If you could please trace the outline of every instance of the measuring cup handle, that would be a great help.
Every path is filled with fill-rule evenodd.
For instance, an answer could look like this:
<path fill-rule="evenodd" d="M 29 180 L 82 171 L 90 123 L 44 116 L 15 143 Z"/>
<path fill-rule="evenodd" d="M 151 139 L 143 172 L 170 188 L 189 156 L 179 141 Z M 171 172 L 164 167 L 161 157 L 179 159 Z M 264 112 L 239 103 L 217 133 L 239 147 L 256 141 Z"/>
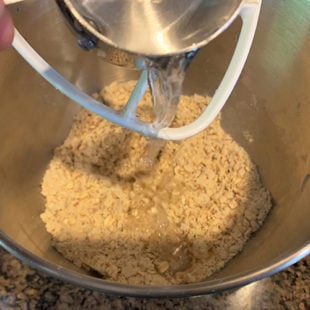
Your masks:
<path fill-rule="evenodd" d="M 235 85 L 238 80 L 243 68 L 250 50 L 254 37 L 258 21 L 261 5 L 261 0 L 246 0 L 240 11 L 240 15 L 243 23 L 238 42 L 231 61 L 225 74 L 223 79 L 220 84 L 209 104 L 200 117 L 190 124 L 179 128 L 163 128 L 158 133 L 159 138 L 167 140 L 181 140 L 194 135 L 208 127 L 210 124 L 216 117 L 229 97 Z"/>

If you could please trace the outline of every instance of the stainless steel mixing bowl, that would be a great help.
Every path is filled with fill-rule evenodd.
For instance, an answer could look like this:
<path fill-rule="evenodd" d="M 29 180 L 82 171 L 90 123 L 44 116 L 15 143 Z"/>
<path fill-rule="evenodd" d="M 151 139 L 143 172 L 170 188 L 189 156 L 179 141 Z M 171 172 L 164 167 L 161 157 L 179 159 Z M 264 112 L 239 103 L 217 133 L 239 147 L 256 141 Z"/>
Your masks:
<path fill-rule="evenodd" d="M 273 195 L 274 207 L 263 226 L 249 241 L 242 252 L 227 264 L 225 268 L 202 283 L 190 285 L 167 287 L 137 287 L 107 282 L 89 275 L 70 264 L 50 246 L 50 239 L 39 216 L 44 208 L 44 202 L 40 192 L 40 182 L 51 157 L 54 147 L 60 144 L 68 133 L 73 117 L 79 108 L 50 86 L 30 68 L 16 52 L 10 50 L 0 54 L 0 124 L 1 128 L 0 177 L 0 244 L 15 255 L 36 268 L 58 278 L 75 284 L 113 294 L 143 296 L 182 296 L 208 293 L 239 286 L 272 274 L 299 260 L 310 252 L 310 128 L 309 124 L 310 108 L 310 27 L 310 1 L 296 0 L 285 1 L 276 0 L 263 2 L 262 14 L 253 48 L 242 76 L 230 99 L 223 110 L 223 126 L 250 154 L 258 166 L 263 182 Z M 109 65 L 89 53 L 81 51 L 68 31 L 53 1 L 28 0 L 10 6 L 16 25 L 35 48 L 42 55 L 63 74 L 80 87 L 91 93 L 114 80 L 125 80 L 135 78 L 137 73 Z M 185 93 L 213 94 L 225 70 L 234 49 L 240 27 L 238 19 L 227 31 L 201 51 L 190 66 L 185 84 Z"/>

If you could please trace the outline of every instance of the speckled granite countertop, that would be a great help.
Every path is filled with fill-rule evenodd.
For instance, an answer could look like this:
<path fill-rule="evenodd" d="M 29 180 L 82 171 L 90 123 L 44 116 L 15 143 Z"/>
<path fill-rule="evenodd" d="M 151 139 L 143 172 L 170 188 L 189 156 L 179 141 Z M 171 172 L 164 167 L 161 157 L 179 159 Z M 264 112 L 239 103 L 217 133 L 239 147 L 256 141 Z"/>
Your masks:
<path fill-rule="evenodd" d="M 273 276 L 244 287 L 240 289 L 217 294 L 192 298 L 176 299 L 159 299 L 125 298 L 110 297 L 55 280 L 39 273 L 25 265 L 4 250 L 0 248 L 0 309 L 58 309 L 62 310 L 69 309 L 148 309 L 249 309 L 310 309 L 310 256 L 291 267 Z"/>

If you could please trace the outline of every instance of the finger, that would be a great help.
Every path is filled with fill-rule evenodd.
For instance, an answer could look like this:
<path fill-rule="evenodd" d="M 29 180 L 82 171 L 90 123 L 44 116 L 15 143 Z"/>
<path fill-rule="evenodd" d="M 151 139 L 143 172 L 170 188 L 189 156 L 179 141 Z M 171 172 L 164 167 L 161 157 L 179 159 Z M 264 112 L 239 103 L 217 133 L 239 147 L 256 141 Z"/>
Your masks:
<path fill-rule="evenodd" d="M 13 40 L 14 32 L 14 28 L 12 19 L 9 13 L 5 7 L 1 7 L 2 2 L 4 1 L 0 0 L 0 50 L 10 47 Z"/>

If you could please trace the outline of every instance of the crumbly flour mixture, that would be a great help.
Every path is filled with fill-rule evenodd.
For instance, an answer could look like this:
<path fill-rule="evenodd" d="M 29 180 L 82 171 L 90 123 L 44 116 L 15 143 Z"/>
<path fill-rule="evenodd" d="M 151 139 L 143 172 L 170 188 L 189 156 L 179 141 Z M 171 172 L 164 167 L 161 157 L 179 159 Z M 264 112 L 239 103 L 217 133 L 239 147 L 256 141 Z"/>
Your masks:
<path fill-rule="evenodd" d="M 52 237 L 55 248 L 76 265 L 97 273 L 108 280 L 132 284 L 166 285 L 199 282 L 218 270 L 242 249 L 249 236 L 260 227 L 271 206 L 271 195 L 261 184 L 257 170 L 247 154 L 221 127 L 219 118 L 206 130 L 191 138 L 181 142 L 152 142 L 143 136 L 115 125 L 83 109 L 78 115 L 64 144 L 57 148 L 43 179 L 42 192 L 46 199 L 46 208 L 41 217 Z M 191 121 L 205 106 L 210 99 L 196 95 L 190 97 L 182 96 L 178 114 L 174 124 L 178 126 Z M 112 106 L 120 108 L 127 99 L 132 88 L 132 83 L 117 84 L 113 83 L 99 94 Z M 144 114 L 150 107 L 150 94 L 145 95 L 140 113 Z"/>

